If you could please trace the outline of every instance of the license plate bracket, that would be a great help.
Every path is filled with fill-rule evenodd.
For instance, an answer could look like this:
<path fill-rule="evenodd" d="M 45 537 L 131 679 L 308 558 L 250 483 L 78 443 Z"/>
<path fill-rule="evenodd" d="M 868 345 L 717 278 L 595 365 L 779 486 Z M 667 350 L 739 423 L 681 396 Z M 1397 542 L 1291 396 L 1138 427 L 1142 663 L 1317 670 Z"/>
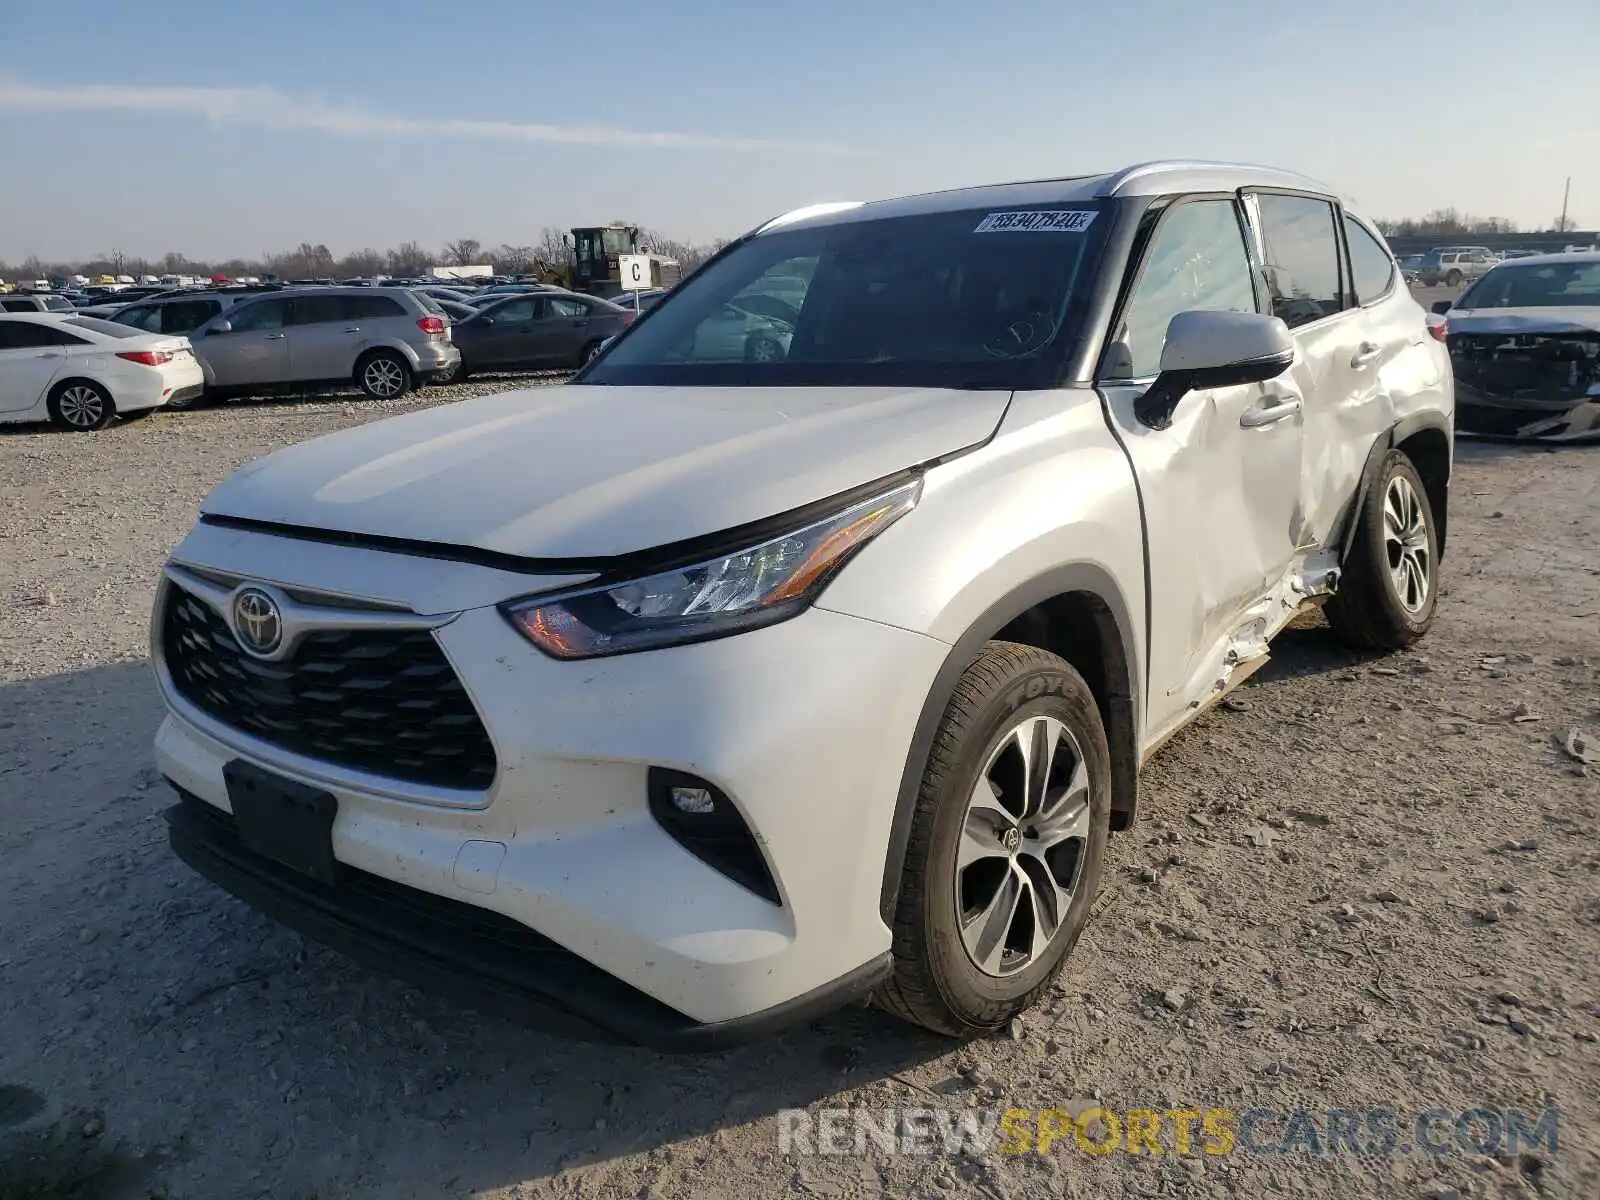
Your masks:
<path fill-rule="evenodd" d="M 238 836 L 245 848 L 330 886 L 336 881 L 336 861 L 332 851 L 331 832 L 337 812 L 337 801 L 331 793 L 275 775 L 244 760 L 233 760 L 224 765 L 223 774 Z"/>

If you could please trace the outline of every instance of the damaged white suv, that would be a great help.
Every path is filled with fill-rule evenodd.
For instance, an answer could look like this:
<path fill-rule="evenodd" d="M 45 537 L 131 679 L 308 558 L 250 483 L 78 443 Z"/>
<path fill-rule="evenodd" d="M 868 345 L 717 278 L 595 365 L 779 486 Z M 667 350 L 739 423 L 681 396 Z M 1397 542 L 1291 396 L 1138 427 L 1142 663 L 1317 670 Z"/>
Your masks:
<path fill-rule="evenodd" d="M 607 348 L 573 383 L 434 408 L 326 436 L 255 461 L 218 488 L 168 565 L 153 619 L 153 658 L 170 711 L 156 739 L 159 768 L 181 794 L 169 817 L 172 846 L 193 868 L 288 924 L 388 971 L 514 1016 L 663 1047 L 715 1046 L 866 996 L 916 1022 L 958 1036 L 999 1029 L 1044 989 L 1083 928 L 1111 834 L 1134 821 L 1141 763 L 1167 738 L 1262 663 L 1270 640 L 1304 604 L 1325 602 L 1334 630 L 1364 647 L 1403 647 L 1434 619 L 1451 460 L 1450 366 L 1380 237 L 1321 184 L 1276 170 L 1222 164 L 1159 163 L 1118 172 L 799 210 L 730 245 Z"/>

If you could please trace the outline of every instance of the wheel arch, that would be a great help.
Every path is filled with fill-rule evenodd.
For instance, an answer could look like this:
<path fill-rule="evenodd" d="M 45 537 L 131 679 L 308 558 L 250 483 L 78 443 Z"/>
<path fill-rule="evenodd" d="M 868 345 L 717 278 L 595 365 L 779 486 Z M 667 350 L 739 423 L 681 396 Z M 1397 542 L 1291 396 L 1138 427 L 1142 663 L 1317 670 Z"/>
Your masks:
<path fill-rule="evenodd" d="M 1348 507 L 1341 534 L 1341 563 L 1348 557 L 1370 488 L 1390 450 L 1398 449 L 1407 454 L 1423 480 L 1434 519 L 1439 557 L 1443 557 L 1447 540 L 1449 483 L 1452 467 L 1452 428 L 1447 415 L 1429 411 L 1404 418 L 1378 437 L 1369 450 L 1356 492 Z"/>
<path fill-rule="evenodd" d="M 47 403 L 57 397 L 67 388 L 75 384 L 86 384 L 94 387 L 106 396 L 114 414 L 119 413 L 115 391 L 111 385 L 104 380 L 87 374 L 77 373 L 64 373 L 51 381 L 44 394 Z"/>
<path fill-rule="evenodd" d="M 1075 667 L 1094 693 L 1107 734 L 1112 766 L 1112 830 L 1126 830 L 1135 819 L 1138 796 L 1141 702 L 1134 627 L 1122 590 L 1106 569 L 1087 562 L 1057 567 L 1018 586 L 987 607 L 950 649 L 925 698 L 905 762 L 892 821 L 879 908 L 885 922 L 892 925 L 917 798 L 936 733 L 960 677 L 985 644 L 993 639 L 1015 641 L 1055 653 Z"/>

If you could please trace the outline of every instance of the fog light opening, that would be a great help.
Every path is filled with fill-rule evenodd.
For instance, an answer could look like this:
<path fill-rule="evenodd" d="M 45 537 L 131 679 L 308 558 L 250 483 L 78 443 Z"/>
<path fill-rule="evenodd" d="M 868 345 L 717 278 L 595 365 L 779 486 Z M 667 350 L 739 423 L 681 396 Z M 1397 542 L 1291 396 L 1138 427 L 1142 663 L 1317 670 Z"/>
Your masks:
<path fill-rule="evenodd" d="M 722 791 L 707 781 L 686 773 L 652 766 L 649 770 L 647 784 L 649 809 L 660 827 L 686 850 L 729 879 L 771 903 L 781 905 L 781 899 L 767 860 L 738 810 Z"/>

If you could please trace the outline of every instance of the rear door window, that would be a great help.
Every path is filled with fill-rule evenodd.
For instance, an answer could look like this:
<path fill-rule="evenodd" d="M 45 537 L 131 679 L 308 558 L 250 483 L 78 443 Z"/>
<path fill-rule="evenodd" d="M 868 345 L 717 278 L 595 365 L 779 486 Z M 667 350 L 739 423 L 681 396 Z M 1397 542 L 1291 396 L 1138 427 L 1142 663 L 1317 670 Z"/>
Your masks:
<path fill-rule="evenodd" d="M 0 300 L 0 310 L 8 312 L 30 312 L 37 311 L 37 307 L 31 299 L 14 299 L 10 300 Z"/>
<path fill-rule="evenodd" d="M 115 318 L 118 323 L 146 332 L 154 333 L 161 332 L 162 313 L 160 306 L 144 305 L 130 308 L 122 311 Z"/>
<path fill-rule="evenodd" d="M 283 328 L 287 321 L 291 301 L 287 299 L 268 299 L 245 305 L 235 306 L 228 315 L 228 321 L 234 332 L 250 332 L 276 330 Z"/>
<path fill-rule="evenodd" d="M 222 310 L 217 300 L 190 300 L 175 302 L 160 306 L 160 332 L 168 334 L 188 334 Z"/>
<path fill-rule="evenodd" d="M 295 325 L 326 324 L 351 320 L 350 304 L 351 298 L 337 295 L 300 296 L 295 305 Z"/>
<path fill-rule="evenodd" d="M 509 301 L 492 310 L 490 314 L 497 324 L 509 324 L 531 322 L 540 316 L 540 305 L 538 300 L 530 297 Z"/>
<path fill-rule="evenodd" d="M 581 318 L 589 315 L 589 309 L 584 303 L 563 297 L 550 297 L 547 302 L 548 306 L 546 316 L 554 318 Z"/>
<path fill-rule="evenodd" d="M 1340 279 L 1340 265 L 1333 204 L 1313 197 L 1264 193 L 1257 196 L 1267 279 L 1273 312 L 1293 329 L 1338 313 L 1346 306 Z"/>

